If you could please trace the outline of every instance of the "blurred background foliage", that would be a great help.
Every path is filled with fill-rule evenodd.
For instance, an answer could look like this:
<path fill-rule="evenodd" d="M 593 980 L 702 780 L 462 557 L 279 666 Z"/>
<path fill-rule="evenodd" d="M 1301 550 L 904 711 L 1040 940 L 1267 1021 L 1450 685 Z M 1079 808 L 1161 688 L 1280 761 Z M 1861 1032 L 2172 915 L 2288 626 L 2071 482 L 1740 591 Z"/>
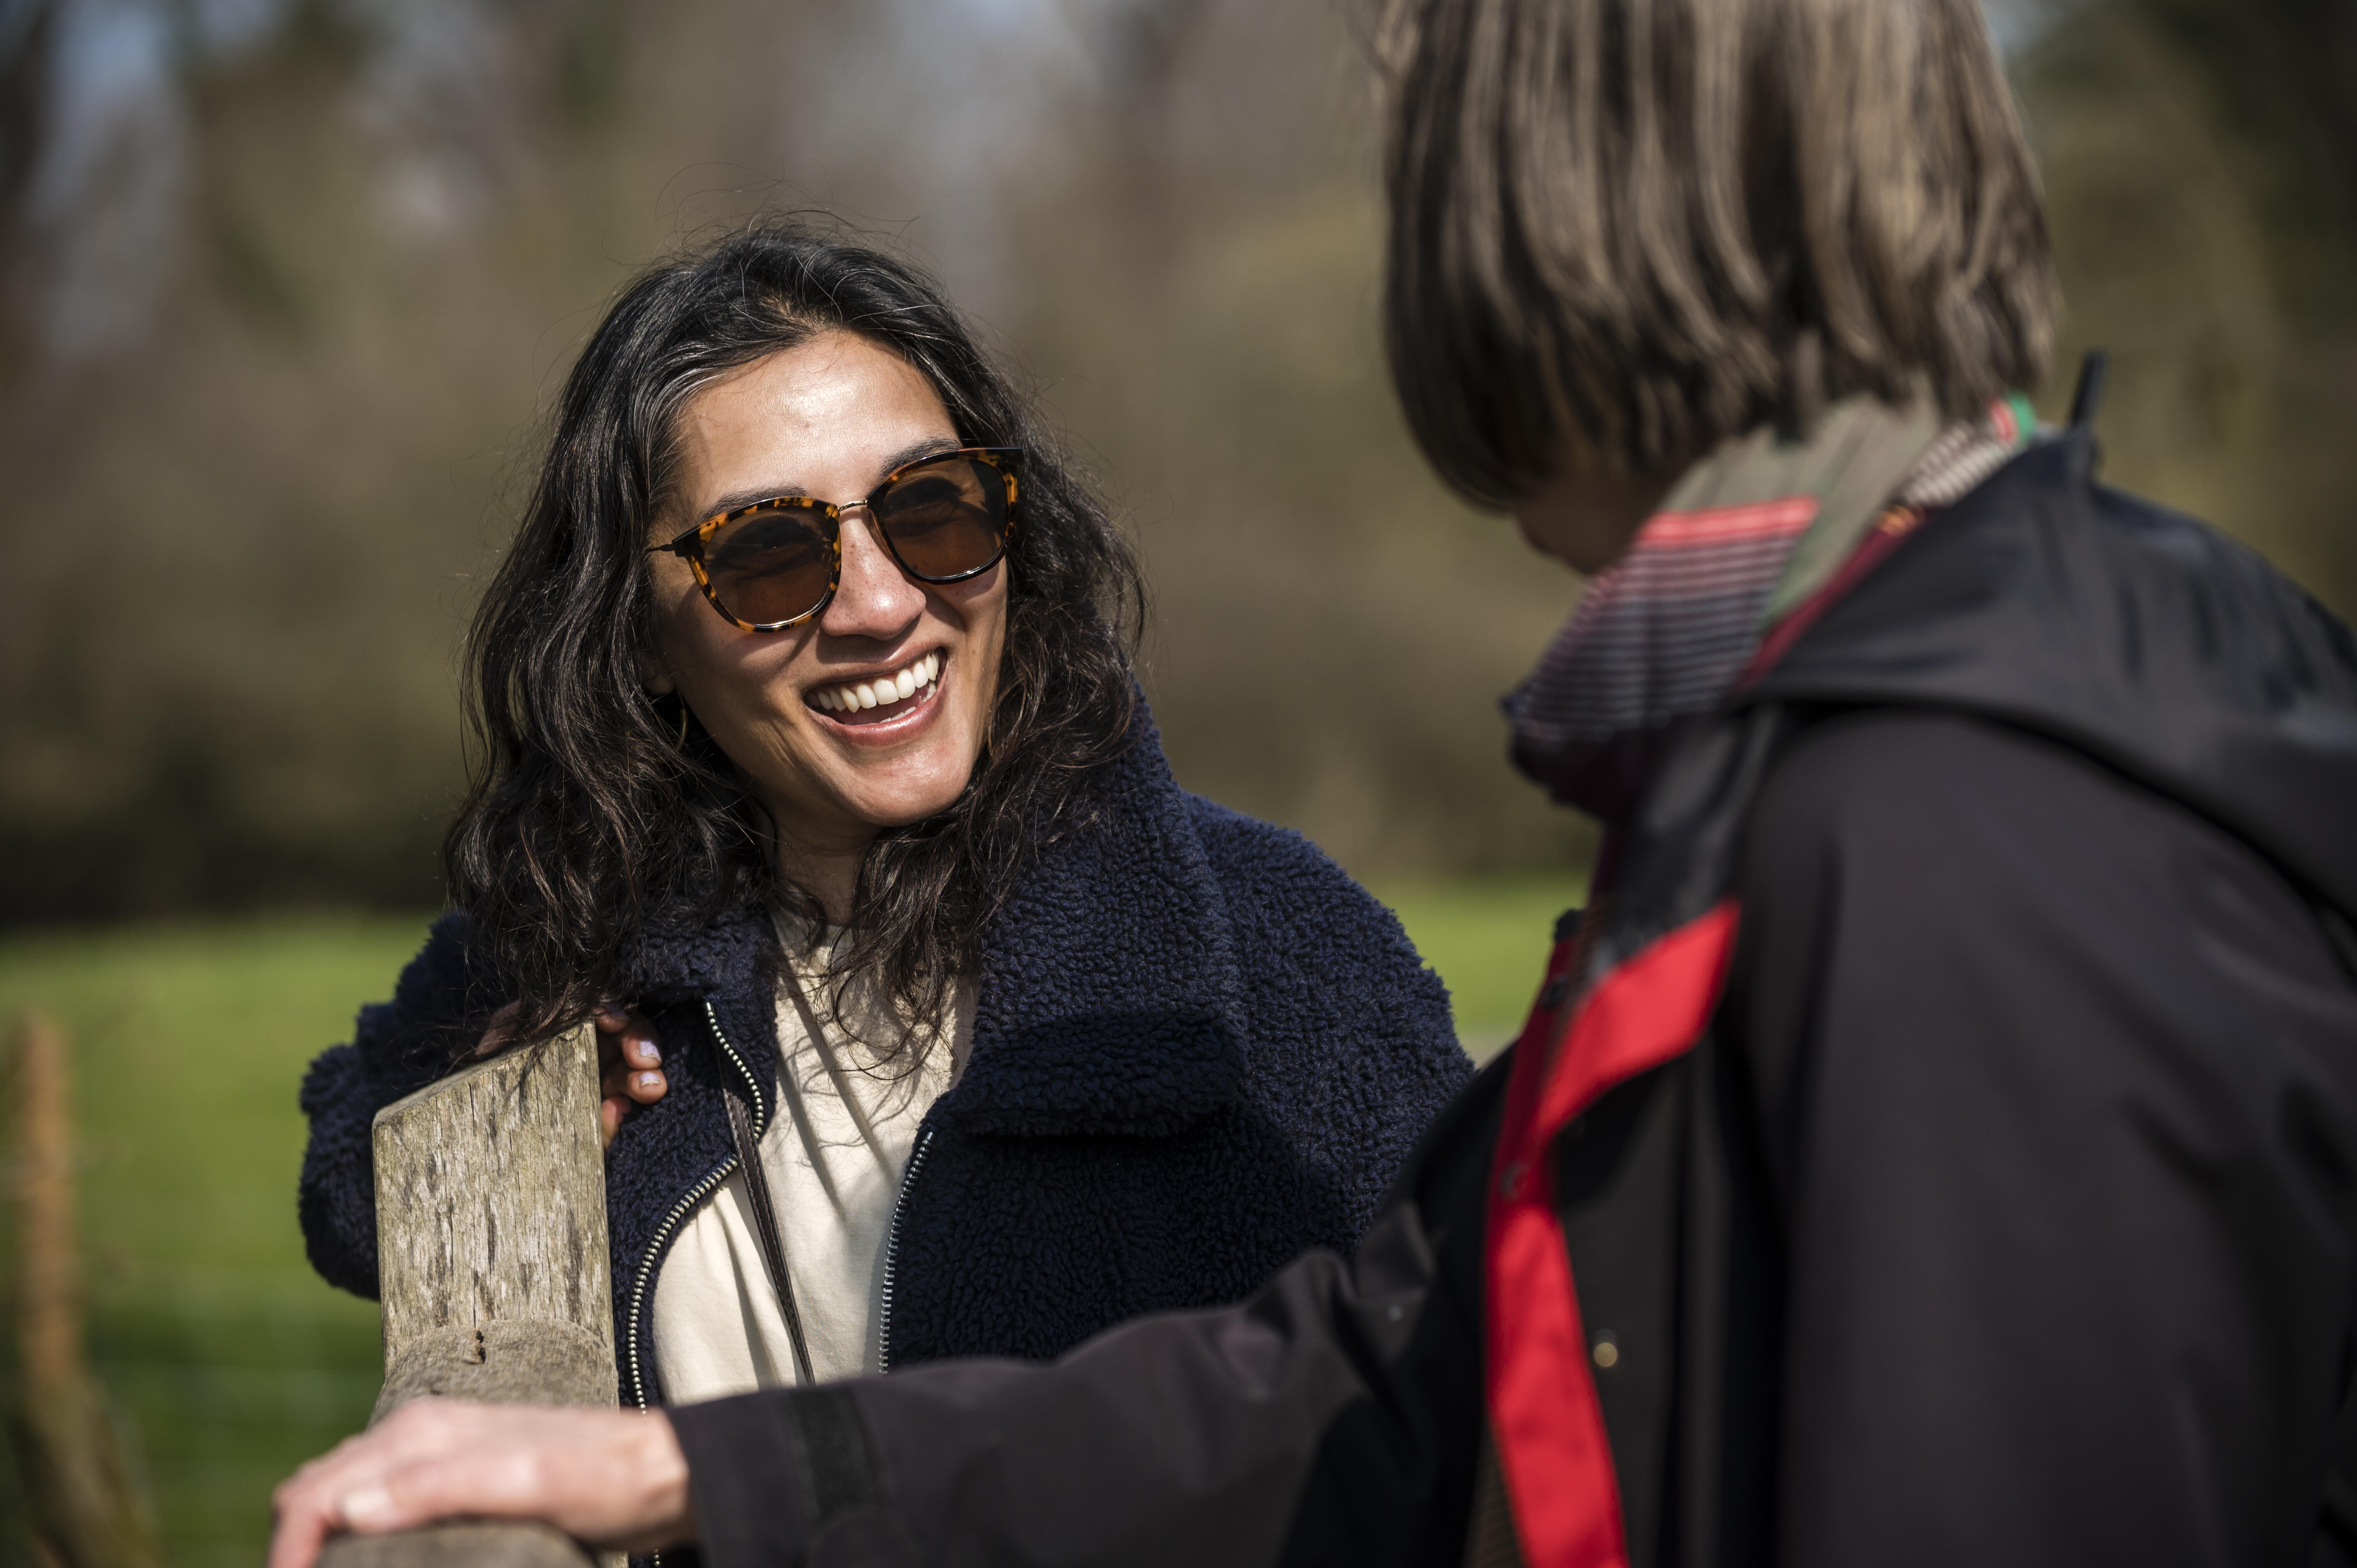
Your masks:
<path fill-rule="evenodd" d="M 7 299 L 0 394 L 0 918 L 16 923 L 302 904 L 423 908 L 438 901 L 433 849 L 460 780 L 451 655 L 475 591 L 528 484 L 542 413 L 602 303 L 642 263 L 762 207 L 824 205 L 931 263 L 1032 381 L 1145 549 L 1157 600 L 1146 674 L 1182 779 L 1238 807 L 1299 825 L 1361 874 L 1431 875 L 1576 863 L 1587 835 L 1505 771 L 1493 704 L 1567 607 L 1577 585 L 1526 561 L 1505 526 L 1447 498 L 1404 439 L 1379 360 L 1372 102 L 1340 0 L 0 0 L 0 207 Z M 2045 161 L 2070 302 L 2068 345 L 2112 348 L 2111 476 L 2233 529 L 2343 609 L 2357 600 L 2357 446 L 2341 436 L 2356 406 L 2357 0 L 2010 0 L 1997 16 Z"/>
<path fill-rule="evenodd" d="M 1144 669 L 1180 779 L 1229 804 L 1300 826 L 1392 900 L 1454 991 L 1469 1041 L 1492 1047 L 1526 1000 L 1550 913 L 1576 895 L 1588 832 L 1508 772 L 1495 709 L 1578 590 L 1438 489 L 1405 439 L 1380 362 L 1372 102 L 1341 0 L 0 0 L 0 1014 L 38 1004 L 66 1024 L 82 1087 L 95 1359 L 151 1477 L 172 1562 L 253 1562 L 274 1478 L 363 1418 L 374 1391 L 373 1308 L 331 1294 L 304 1270 L 292 1215 L 298 1069 L 390 981 L 439 895 L 434 851 L 460 782 L 453 651 L 522 499 L 547 404 L 602 305 L 643 263 L 759 209 L 821 205 L 934 266 L 1030 381 L 1143 548 L 1157 599 Z M 2212 519 L 2265 551 L 2344 615 L 2357 596 L 2357 0 L 1990 0 L 2045 168 L 2069 305 L 2064 353 L 2040 404 L 2058 416 L 2081 348 L 2110 348 L 2109 478 Z M 9 1467 L 0 1461 L 0 1566 L 24 1562 Z"/>

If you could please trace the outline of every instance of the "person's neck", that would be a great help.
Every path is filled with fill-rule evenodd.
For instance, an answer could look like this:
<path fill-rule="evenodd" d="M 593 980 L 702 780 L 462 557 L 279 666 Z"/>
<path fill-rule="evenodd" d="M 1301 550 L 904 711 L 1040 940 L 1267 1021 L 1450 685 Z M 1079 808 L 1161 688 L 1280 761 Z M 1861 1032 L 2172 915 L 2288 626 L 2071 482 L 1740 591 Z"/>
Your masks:
<path fill-rule="evenodd" d="M 810 894 L 821 906 L 830 925 L 848 925 L 852 916 L 859 872 L 866 852 L 873 840 L 872 834 L 855 843 L 796 843 L 780 838 L 777 844 L 777 865 L 782 879 Z"/>

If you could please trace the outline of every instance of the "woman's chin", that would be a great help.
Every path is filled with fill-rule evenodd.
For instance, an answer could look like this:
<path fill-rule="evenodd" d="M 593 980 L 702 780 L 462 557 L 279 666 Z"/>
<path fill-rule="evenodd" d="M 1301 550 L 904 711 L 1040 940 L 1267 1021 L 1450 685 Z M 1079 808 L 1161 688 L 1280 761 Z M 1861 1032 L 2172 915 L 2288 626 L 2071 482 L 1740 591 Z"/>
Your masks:
<path fill-rule="evenodd" d="M 963 789 L 884 790 L 847 800 L 850 811 L 865 827 L 878 832 L 912 825 L 938 814 L 956 802 Z"/>
<path fill-rule="evenodd" d="M 974 763 L 971 750 L 956 742 L 953 725 L 937 725 L 931 737 L 934 744 L 909 746 L 881 754 L 869 748 L 846 746 L 834 766 L 824 770 L 826 787 L 840 809 L 869 829 L 880 831 L 916 823 L 952 806 L 963 793 Z"/>

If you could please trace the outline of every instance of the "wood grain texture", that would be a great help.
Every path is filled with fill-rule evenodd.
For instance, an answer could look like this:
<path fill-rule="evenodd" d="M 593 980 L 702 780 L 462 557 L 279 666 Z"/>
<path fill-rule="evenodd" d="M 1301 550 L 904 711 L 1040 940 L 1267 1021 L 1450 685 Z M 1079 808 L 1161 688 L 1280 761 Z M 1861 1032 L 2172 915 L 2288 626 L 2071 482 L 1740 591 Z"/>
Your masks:
<path fill-rule="evenodd" d="M 589 1568 L 599 1560 L 559 1531 L 540 1524 L 472 1522 L 443 1525 L 378 1537 L 332 1537 L 320 1559 L 321 1568 Z"/>
<path fill-rule="evenodd" d="M 595 1033 L 588 1025 L 474 1065 L 385 1108 L 375 1119 L 373 1134 L 383 1329 L 389 1364 L 405 1345 L 434 1330 L 536 1318 L 569 1324 L 594 1336 L 610 1352 L 613 1341 Z"/>
<path fill-rule="evenodd" d="M 596 1035 L 587 1024 L 567 1035 L 518 1048 L 461 1070 L 380 1112 L 372 1130 L 386 1378 L 371 1424 L 410 1399 L 430 1394 L 497 1402 L 611 1405 L 617 1401 Z M 381 1537 L 334 1537 L 321 1555 L 322 1568 L 454 1568 L 460 1563 L 504 1568 L 586 1568 L 597 1558 L 541 1524 L 485 1522 L 440 1526 Z"/>

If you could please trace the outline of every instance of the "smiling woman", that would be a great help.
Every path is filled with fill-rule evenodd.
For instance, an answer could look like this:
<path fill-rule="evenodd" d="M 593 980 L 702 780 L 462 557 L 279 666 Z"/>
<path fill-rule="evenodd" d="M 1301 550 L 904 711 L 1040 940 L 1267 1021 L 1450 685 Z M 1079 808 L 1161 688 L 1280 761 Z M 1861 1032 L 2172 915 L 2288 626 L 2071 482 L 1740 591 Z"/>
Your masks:
<path fill-rule="evenodd" d="M 617 302 L 570 375 L 534 498 L 479 613 L 469 651 L 479 767 L 447 851 L 453 905 L 395 992 L 311 1069 L 302 1216 L 313 1262 L 331 1282 L 370 1294 L 377 1283 L 368 1133 L 375 1111 L 473 1055 L 595 1016 L 606 1036 L 608 1188 L 620 1386 L 625 1403 L 676 1402 L 961 1353 L 1049 1358 L 1125 1316 L 1242 1297 L 1304 1246 L 1351 1247 L 1423 1125 L 1469 1074 L 1443 993 L 1390 916 L 1305 841 L 1183 792 L 1165 764 L 1126 655 L 1142 593 L 1126 545 L 935 286 L 903 263 L 790 221 L 770 221 L 645 275 Z"/>
<path fill-rule="evenodd" d="M 873 341 L 839 328 L 771 355 L 705 389 L 685 408 L 678 435 L 679 489 L 705 520 L 655 553 L 654 631 L 641 667 L 651 692 L 679 697 L 739 768 L 771 826 L 780 869 L 840 923 L 850 920 L 860 864 L 878 832 L 931 818 L 957 802 L 980 755 L 996 693 L 1008 599 L 1004 557 L 1013 488 L 993 461 L 1012 466 L 1013 453 L 963 450 L 942 399 L 913 364 Z M 901 557 L 916 553 L 943 570 L 920 575 Z M 815 499 L 827 493 L 863 497 L 840 508 Z"/>

